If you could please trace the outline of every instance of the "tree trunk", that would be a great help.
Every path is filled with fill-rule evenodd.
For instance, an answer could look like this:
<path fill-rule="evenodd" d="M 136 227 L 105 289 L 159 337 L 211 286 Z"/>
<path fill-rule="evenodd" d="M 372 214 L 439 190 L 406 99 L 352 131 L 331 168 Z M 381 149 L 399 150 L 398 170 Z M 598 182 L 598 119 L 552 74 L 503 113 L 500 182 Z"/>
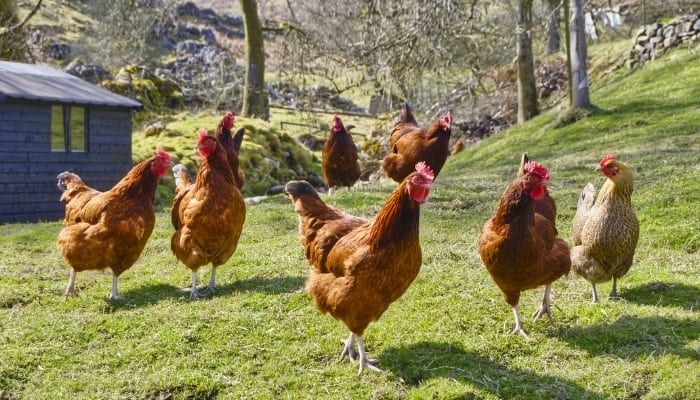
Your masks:
<path fill-rule="evenodd" d="M 573 108 L 591 108 L 591 103 L 589 93 L 589 86 L 587 72 L 587 46 L 586 42 L 583 12 L 583 0 L 571 0 L 570 5 L 571 18 L 570 31 L 570 44 L 569 49 L 571 56 L 571 90 L 572 98 L 571 104 Z"/>
<path fill-rule="evenodd" d="M 538 114 L 537 96 L 535 79 L 534 74 L 534 59 L 532 49 L 531 33 L 532 17 L 532 0 L 518 0 L 518 26 L 516 27 L 517 57 L 517 78 L 518 100 L 518 124 L 522 123 L 530 119 Z"/>
<path fill-rule="evenodd" d="M 24 61 L 24 57 L 26 53 L 25 37 L 23 29 L 16 29 L 20 21 L 18 17 L 12 0 L 0 0 L 0 59 L 12 61 Z"/>
<path fill-rule="evenodd" d="M 243 12 L 245 31 L 246 55 L 246 75 L 245 79 L 241 115 L 251 117 L 253 116 L 267 120 L 269 116 L 264 85 L 265 60 L 262 27 L 258 14 L 256 0 L 241 0 L 241 7 Z"/>
<path fill-rule="evenodd" d="M 571 108 L 573 96 L 572 91 L 572 64 L 571 59 L 570 20 L 569 16 L 570 14 L 570 4 L 568 0 L 563 0 L 564 27 L 566 50 L 567 81 L 567 96 L 569 103 L 569 105 Z"/>
<path fill-rule="evenodd" d="M 559 52 L 561 49 L 560 28 L 561 10 L 559 6 L 560 2 L 559 0 L 546 0 L 546 6 L 548 18 L 547 19 L 547 54 L 553 54 Z"/>

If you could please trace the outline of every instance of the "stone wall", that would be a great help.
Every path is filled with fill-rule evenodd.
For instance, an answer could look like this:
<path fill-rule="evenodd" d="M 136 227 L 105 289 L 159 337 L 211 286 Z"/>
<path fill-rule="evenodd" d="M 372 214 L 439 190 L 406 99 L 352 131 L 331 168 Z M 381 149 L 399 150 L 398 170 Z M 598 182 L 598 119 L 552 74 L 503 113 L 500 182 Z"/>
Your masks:
<path fill-rule="evenodd" d="M 626 66 L 630 68 L 634 68 L 659 57 L 667 50 L 682 44 L 688 44 L 700 40 L 700 16 L 696 14 L 692 15 L 685 15 L 674 19 L 664 26 L 660 23 L 655 23 L 644 26 L 639 29 L 633 39 L 633 46 L 628 55 L 626 62 Z"/>

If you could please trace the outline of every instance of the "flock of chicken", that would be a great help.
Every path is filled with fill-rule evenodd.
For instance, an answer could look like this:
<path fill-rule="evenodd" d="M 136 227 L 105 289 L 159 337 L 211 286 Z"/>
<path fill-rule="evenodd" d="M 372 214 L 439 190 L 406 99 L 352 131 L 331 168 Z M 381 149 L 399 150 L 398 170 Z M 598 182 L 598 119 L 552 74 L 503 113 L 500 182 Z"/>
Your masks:
<path fill-rule="evenodd" d="M 376 361 L 368 358 L 362 336 L 370 322 L 378 320 L 391 303 L 400 297 L 416 278 L 423 260 L 419 237 L 420 204 L 426 200 L 447 158 L 452 119 L 449 111 L 427 128 L 419 128 L 408 104 L 404 104 L 390 136 L 390 151 L 383 161 L 383 171 L 398 184 L 376 216 L 369 220 L 351 215 L 325 203 L 312 185 L 305 181 L 289 181 L 284 188 L 298 215 L 300 240 L 311 269 L 305 288 L 319 310 L 343 322 L 350 331 L 339 357 L 359 358 L 359 374 L 366 368 L 377 370 Z M 631 171 L 613 156 L 604 156 L 596 169 L 607 178 L 597 196 L 590 182 L 582 191 L 572 226 L 572 248 L 559 236 L 556 226 L 556 206 L 547 189 L 549 174 L 547 168 L 523 155 L 516 177 L 506 188 L 495 214 L 482 226 L 477 245 L 481 260 L 514 312 L 515 332 L 528 337 L 521 321 L 518 304 L 521 291 L 545 286 L 544 299 L 532 317 L 551 316 L 549 299 L 552 283 L 573 269 L 592 284 L 594 301 L 598 300 L 595 284 L 613 279 L 612 297 L 617 297 L 617 280 L 630 269 L 640 230 L 631 203 L 633 180 Z M 109 268 L 114 275 L 110 298 L 118 299 L 118 276 L 136 262 L 156 223 L 153 202 L 158 180 L 172 163 L 169 154 L 159 150 L 154 156 L 137 165 L 111 189 L 102 193 L 89 187 L 73 172 L 58 174 L 58 186 L 63 192 L 60 199 L 66 203 L 65 226 L 58 235 L 57 245 L 72 268 L 65 296 L 75 295 L 74 282 L 78 271 Z M 235 116 L 227 112 L 213 136 L 202 130 L 196 145 L 202 160 L 194 180 L 182 164 L 172 168 L 177 184 L 171 214 L 173 228 L 171 250 L 192 272 L 191 298 L 201 298 L 196 282 L 199 267 L 212 263 L 212 271 L 207 290 L 214 293 L 216 268 L 228 261 L 236 249 L 247 211 L 240 190 L 246 180 L 237 160 L 244 131 L 231 132 Z M 322 170 L 325 184 L 330 190 L 343 186 L 350 187 L 360 178 L 357 150 L 351 136 L 337 115 L 322 151 Z"/>

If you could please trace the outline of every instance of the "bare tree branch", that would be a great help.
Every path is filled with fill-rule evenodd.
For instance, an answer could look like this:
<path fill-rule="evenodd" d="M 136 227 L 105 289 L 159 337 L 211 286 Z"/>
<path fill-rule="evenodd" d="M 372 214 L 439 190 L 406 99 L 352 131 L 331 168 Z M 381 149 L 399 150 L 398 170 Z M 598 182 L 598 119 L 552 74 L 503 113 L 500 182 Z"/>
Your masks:
<path fill-rule="evenodd" d="M 38 11 L 42 4 L 43 0 L 39 0 L 35 7 L 32 10 L 25 18 L 24 20 L 18 23 L 13 26 L 5 28 L 4 27 L 0 29 L 0 36 L 7 34 L 11 34 L 20 31 L 24 26 Z"/>

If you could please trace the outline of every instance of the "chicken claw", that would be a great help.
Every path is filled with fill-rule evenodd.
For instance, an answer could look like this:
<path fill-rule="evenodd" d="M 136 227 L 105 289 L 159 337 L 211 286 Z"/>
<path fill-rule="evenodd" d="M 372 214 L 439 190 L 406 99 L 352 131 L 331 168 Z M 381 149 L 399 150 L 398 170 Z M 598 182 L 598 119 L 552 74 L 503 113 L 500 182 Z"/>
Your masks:
<path fill-rule="evenodd" d="M 125 297 L 118 295 L 114 295 L 114 294 L 110 292 L 108 295 L 108 299 L 111 300 L 116 301 L 125 299 L 123 298 Z"/>
<path fill-rule="evenodd" d="M 202 298 L 203 296 L 199 291 L 197 288 L 197 274 L 194 270 L 192 273 L 192 284 L 189 298 L 192 300 L 198 300 Z"/>
<path fill-rule="evenodd" d="M 339 360 L 345 359 L 346 355 L 350 361 L 354 361 L 358 354 L 354 348 L 355 334 L 351 333 L 349 337 L 345 340 L 341 342 L 344 346 L 340 354 Z"/>
<path fill-rule="evenodd" d="M 551 291 L 551 285 L 547 285 L 545 289 L 544 296 L 542 303 L 539 307 L 533 314 L 533 320 L 535 321 L 542 317 L 543 315 L 547 315 L 551 323 L 555 322 L 554 321 L 551 315 L 550 303 L 549 299 Z"/>
<path fill-rule="evenodd" d="M 367 356 L 363 339 L 359 336 L 357 336 L 358 351 L 360 356 L 359 365 L 358 376 L 362 374 L 364 367 L 365 367 L 378 372 L 382 371 L 375 365 L 378 364 L 378 360 L 374 359 L 369 359 Z"/>
<path fill-rule="evenodd" d="M 521 326 L 516 326 L 511 333 L 512 335 L 519 334 L 520 334 L 527 339 L 529 339 L 529 335 L 527 331 Z"/>
<path fill-rule="evenodd" d="M 358 375 L 361 375 L 365 367 L 375 371 L 382 371 L 375 365 L 378 364 L 378 360 L 368 358 L 365 349 L 364 341 L 361 336 L 351 333 L 349 337 L 344 342 L 343 340 L 344 346 L 340 356 L 340 361 L 347 356 L 350 361 L 354 361 L 359 353 L 359 368 Z M 357 341 L 358 348 L 357 352 L 354 348 L 354 342 Z"/>
<path fill-rule="evenodd" d="M 533 313 L 533 320 L 536 321 L 544 315 L 546 314 L 551 322 L 553 322 L 553 319 L 551 315 L 551 311 L 549 305 L 547 304 L 546 306 L 543 302 L 543 304 L 539 306 L 537 310 Z"/>
<path fill-rule="evenodd" d="M 198 300 L 204 297 L 198 290 L 197 288 L 193 286 L 190 292 L 190 294 L 189 299 L 194 300 Z"/>

